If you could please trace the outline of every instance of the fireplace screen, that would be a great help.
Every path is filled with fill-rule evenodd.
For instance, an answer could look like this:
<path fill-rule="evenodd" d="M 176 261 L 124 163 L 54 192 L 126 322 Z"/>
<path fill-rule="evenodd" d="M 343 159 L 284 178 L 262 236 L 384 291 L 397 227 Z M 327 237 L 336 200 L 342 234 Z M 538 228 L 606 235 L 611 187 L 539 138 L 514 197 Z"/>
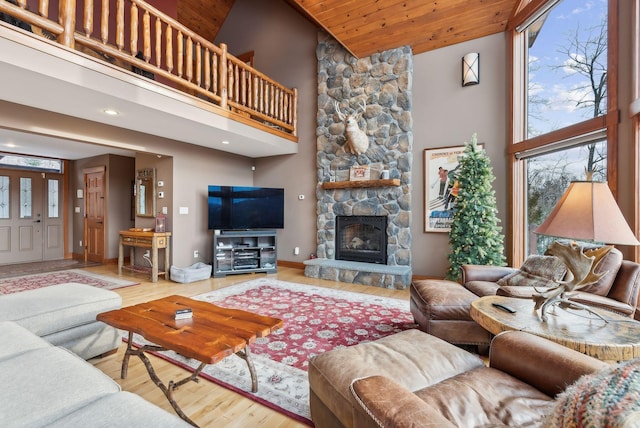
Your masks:
<path fill-rule="evenodd" d="M 357 261 L 383 264 L 387 263 L 387 216 L 336 216 L 336 260 L 342 260 Z"/>

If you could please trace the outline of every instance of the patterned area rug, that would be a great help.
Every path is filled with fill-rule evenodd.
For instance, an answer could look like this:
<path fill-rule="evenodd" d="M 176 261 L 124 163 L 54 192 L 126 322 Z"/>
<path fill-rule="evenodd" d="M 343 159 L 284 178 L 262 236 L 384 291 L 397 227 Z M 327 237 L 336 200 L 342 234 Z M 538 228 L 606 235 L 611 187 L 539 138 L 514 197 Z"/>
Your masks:
<path fill-rule="evenodd" d="M 0 279 L 0 294 L 8 294 L 50 286 L 70 282 L 74 282 L 112 290 L 113 289 L 135 285 L 139 283 L 108 276 L 102 275 L 79 269 L 70 269 L 57 272 L 52 272 L 8 278 L 4 279 Z"/>
<path fill-rule="evenodd" d="M 234 355 L 204 369 L 201 377 L 217 383 L 311 426 L 309 406 L 309 388 L 307 374 L 308 359 L 314 355 L 331 350 L 377 339 L 415 326 L 409 307 L 408 300 L 393 299 L 286 282 L 267 278 L 262 278 L 193 297 L 221 306 L 245 310 L 283 319 L 284 327 L 270 336 L 260 339 L 250 347 L 258 378 L 258 393 L 251 393 L 250 375 L 245 361 Z M 188 369 L 197 368 L 198 362 L 181 356 L 173 352 L 162 352 L 155 355 Z M 148 343 L 138 335 L 134 335 L 134 343 L 138 345 Z M 127 339 L 127 333 L 123 331 L 123 339 Z"/>

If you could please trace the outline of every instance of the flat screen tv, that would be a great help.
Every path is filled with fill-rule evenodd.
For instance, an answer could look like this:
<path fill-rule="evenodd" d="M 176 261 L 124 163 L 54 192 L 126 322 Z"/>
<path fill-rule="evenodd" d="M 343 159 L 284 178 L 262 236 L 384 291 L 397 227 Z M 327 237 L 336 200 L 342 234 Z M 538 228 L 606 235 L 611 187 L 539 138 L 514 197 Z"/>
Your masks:
<path fill-rule="evenodd" d="M 284 228 L 284 189 L 276 188 L 230 186 L 208 185 L 208 228 L 218 230 L 278 229 Z"/>

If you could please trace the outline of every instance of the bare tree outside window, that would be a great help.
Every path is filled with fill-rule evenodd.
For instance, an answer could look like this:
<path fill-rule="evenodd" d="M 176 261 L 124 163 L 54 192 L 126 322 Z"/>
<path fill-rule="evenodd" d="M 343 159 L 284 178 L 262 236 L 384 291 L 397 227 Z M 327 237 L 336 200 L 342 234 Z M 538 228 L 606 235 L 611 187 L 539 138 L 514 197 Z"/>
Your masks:
<path fill-rule="evenodd" d="M 585 0 L 564 0 L 539 20 L 529 33 L 528 68 L 529 66 L 527 128 L 529 138 L 568 126 L 606 113 L 607 85 L 607 27 L 606 6 L 601 10 L 593 10 L 593 3 Z M 598 181 L 606 181 L 607 147 L 606 141 L 598 141 L 545 154 L 527 159 L 527 215 L 529 235 L 529 253 L 543 253 L 554 238 L 534 235 L 532 231 L 547 217 L 571 181 L 584 179 L 591 176 Z"/>

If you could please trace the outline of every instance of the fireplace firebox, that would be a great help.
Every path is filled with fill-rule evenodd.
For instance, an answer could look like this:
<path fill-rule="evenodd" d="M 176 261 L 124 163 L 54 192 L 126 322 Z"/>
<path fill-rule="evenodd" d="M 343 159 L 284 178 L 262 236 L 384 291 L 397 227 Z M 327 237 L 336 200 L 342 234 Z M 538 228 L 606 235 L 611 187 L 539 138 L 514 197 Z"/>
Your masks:
<path fill-rule="evenodd" d="M 383 264 L 387 264 L 387 216 L 336 216 L 335 257 L 338 260 L 343 260 L 363 262 Z"/>

